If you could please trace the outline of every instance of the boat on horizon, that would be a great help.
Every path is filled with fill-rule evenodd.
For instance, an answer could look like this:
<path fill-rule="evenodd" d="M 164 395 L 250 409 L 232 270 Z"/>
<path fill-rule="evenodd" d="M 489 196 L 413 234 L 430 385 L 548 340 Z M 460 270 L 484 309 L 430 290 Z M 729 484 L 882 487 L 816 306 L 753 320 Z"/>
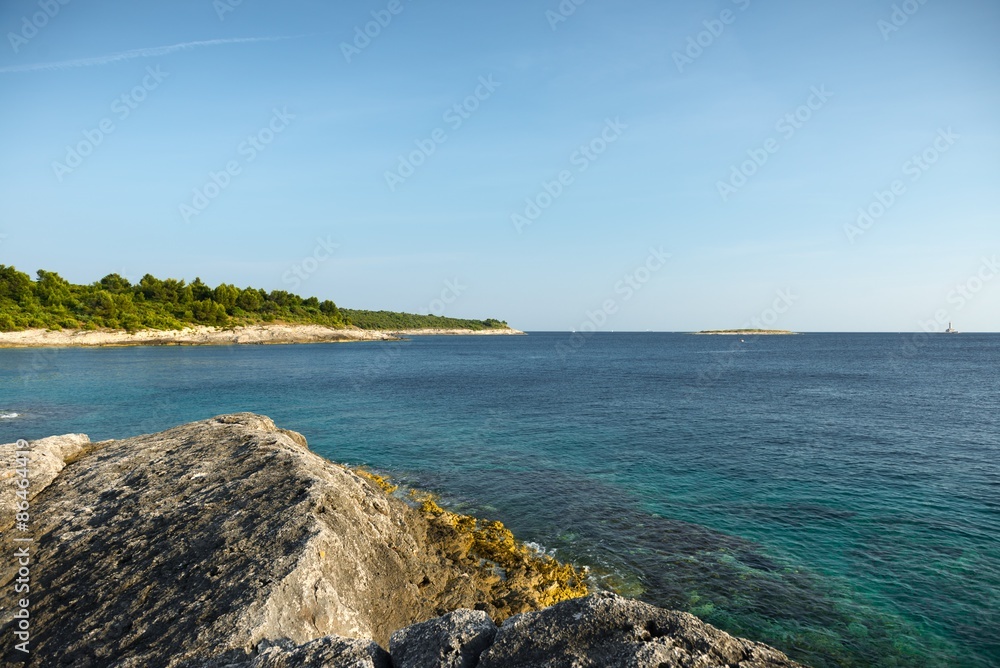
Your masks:
<path fill-rule="evenodd" d="M 958 334 L 959 332 L 958 330 L 954 329 L 953 324 L 954 323 L 950 322 L 948 327 L 945 331 L 946 334 Z"/>

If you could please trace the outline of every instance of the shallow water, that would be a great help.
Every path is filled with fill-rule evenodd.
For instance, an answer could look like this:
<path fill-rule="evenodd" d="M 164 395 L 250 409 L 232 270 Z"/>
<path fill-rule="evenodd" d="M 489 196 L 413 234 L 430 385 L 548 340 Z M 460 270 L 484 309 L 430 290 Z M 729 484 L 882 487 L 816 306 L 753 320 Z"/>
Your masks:
<path fill-rule="evenodd" d="M 0 414 L 18 416 L 0 421 L 4 441 L 75 431 L 97 440 L 148 432 L 226 412 L 254 410 L 306 435 L 313 449 L 334 460 L 377 467 L 417 486 L 436 489 L 453 507 L 503 520 L 520 536 L 592 566 L 600 582 L 660 605 L 686 609 L 731 632 L 765 641 L 814 666 L 1000 666 L 1000 335 L 935 336 L 832 334 L 738 339 L 667 334 L 595 334 L 573 349 L 568 334 L 539 333 L 526 337 L 419 337 L 410 342 L 248 347 L 0 350 Z"/>

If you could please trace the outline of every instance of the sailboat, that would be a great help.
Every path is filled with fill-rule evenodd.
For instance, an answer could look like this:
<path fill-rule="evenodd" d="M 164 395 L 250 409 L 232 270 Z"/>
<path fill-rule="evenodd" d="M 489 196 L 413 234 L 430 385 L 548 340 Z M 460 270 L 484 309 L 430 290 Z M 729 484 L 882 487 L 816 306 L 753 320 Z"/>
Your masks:
<path fill-rule="evenodd" d="M 954 329 L 953 324 L 952 322 L 949 322 L 949 325 L 945 333 L 950 334 L 958 334 L 959 332 L 958 330 Z"/>

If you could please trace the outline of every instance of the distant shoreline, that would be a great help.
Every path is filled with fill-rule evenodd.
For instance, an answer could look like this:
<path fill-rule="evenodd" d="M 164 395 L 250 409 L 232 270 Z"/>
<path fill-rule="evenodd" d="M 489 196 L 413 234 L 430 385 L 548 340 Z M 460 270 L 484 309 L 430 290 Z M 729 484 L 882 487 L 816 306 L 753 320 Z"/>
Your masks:
<path fill-rule="evenodd" d="M 0 332 L 0 348 L 108 347 L 182 345 L 255 345 L 278 344 L 328 343 L 360 341 L 386 341 L 401 340 L 407 336 L 440 335 L 464 336 L 475 335 L 524 335 L 522 331 L 511 328 L 500 328 L 479 330 L 456 329 L 367 330 L 356 328 L 335 328 L 318 325 L 273 324 L 222 328 L 203 326 L 190 327 L 180 330 L 143 330 L 131 333 L 119 330 L 56 330 L 34 329 L 11 332 Z"/>
<path fill-rule="evenodd" d="M 735 335 L 746 336 L 769 335 L 797 335 L 797 332 L 785 330 L 768 330 L 746 329 L 738 329 L 736 330 L 710 330 L 695 332 L 692 334 L 699 335 Z"/>

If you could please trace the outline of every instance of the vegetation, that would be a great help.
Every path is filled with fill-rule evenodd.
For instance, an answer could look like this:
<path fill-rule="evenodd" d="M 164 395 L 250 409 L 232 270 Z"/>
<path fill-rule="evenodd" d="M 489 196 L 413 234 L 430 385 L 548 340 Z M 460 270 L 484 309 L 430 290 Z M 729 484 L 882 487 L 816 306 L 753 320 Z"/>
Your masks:
<path fill-rule="evenodd" d="M 563 601 L 588 595 L 587 570 L 560 562 L 551 556 L 534 550 L 515 538 L 511 531 L 501 522 L 481 519 L 448 511 L 440 506 L 434 494 L 411 489 L 410 496 L 417 503 L 426 517 L 471 540 L 469 556 L 495 564 L 505 571 L 505 578 L 510 581 L 522 580 L 531 582 L 536 604 L 542 608 Z"/>
<path fill-rule="evenodd" d="M 391 484 L 390 478 L 376 474 L 362 467 L 354 468 L 355 473 L 376 485 L 384 492 L 387 494 L 392 494 L 398 489 L 398 485 Z"/>
<path fill-rule="evenodd" d="M 467 329 L 477 331 L 498 328 L 504 328 L 508 326 L 506 322 L 494 319 L 487 319 L 482 321 L 452 318 L 433 315 L 420 315 L 395 312 L 341 309 L 342 316 L 353 325 L 362 329 L 381 330 L 426 329 Z"/>
<path fill-rule="evenodd" d="M 342 310 L 334 302 L 313 297 L 304 298 L 285 291 L 242 288 L 226 283 L 212 288 L 197 278 L 190 283 L 174 279 L 162 280 L 147 274 L 135 285 L 118 274 L 111 274 L 90 285 L 73 285 L 54 272 L 39 269 L 36 280 L 10 266 L 0 265 L 0 331 L 16 331 L 34 328 L 57 329 L 168 330 L 177 330 L 196 325 L 223 327 L 271 323 L 314 324 L 340 328 L 355 326 L 364 329 L 431 329 L 454 328 L 478 330 L 507 327 L 505 322 L 492 319 L 480 321 L 401 313 Z"/>
<path fill-rule="evenodd" d="M 492 592 L 487 598 L 496 608 L 490 613 L 498 622 L 516 613 L 543 608 L 558 602 L 589 595 L 589 569 L 561 562 L 550 555 L 530 547 L 517 539 L 503 523 L 452 512 L 441 507 L 435 494 L 411 488 L 404 493 L 389 477 L 374 473 L 365 467 L 356 467 L 351 470 L 390 496 L 406 499 L 422 513 L 429 524 L 429 537 L 452 562 L 469 570 L 482 590 Z"/>

